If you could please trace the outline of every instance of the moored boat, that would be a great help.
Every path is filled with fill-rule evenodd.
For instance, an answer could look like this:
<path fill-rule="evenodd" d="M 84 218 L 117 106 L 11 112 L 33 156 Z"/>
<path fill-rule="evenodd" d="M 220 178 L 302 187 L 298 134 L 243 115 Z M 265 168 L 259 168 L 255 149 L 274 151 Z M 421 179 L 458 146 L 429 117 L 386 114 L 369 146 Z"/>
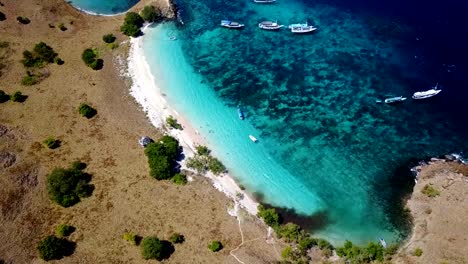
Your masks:
<path fill-rule="evenodd" d="M 276 0 L 253 0 L 253 2 L 263 4 L 270 4 L 276 2 Z"/>
<path fill-rule="evenodd" d="M 231 28 L 238 29 L 244 27 L 244 24 L 241 24 L 237 22 L 228 20 L 221 20 L 221 24 L 220 25 L 227 28 Z"/>
<path fill-rule="evenodd" d="M 388 98 L 383 101 L 387 104 L 389 104 L 399 102 L 406 100 L 407 98 L 400 96 L 396 97 L 394 97 Z"/>
<path fill-rule="evenodd" d="M 383 238 L 379 238 L 379 241 L 382 246 L 382 247 L 386 248 L 387 247 L 387 243 L 386 242 Z"/>
<path fill-rule="evenodd" d="M 306 24 L 293 24 L 289 25 L 289 29 L 291 29 L 291 32 L 294 33 L 300 34 L 309 33 L 314 31 L 318 29 L 312 26 L 309 26 L 308 23 L 304 23 Z"/>
<path fill-rule="evenodd" d="M 240 107 L 239 105 L 237 108 L 239 119 L 244 120 L 245 117 L 243 112 L 241 108 Z"/>
<path fill-rule="evenodd" d="M 285 25 L 279 25 L 276 20 L 275 22 L 269 21 L 264 21 L 258 24 L 259 28 L 267 30 L 277 30 L 284 26 Z"/>
<path fill-rule="evenodd" d="M 258 141 L 253 135 L 249 135 L 249 137 L 253 142 L 257 142 Z"/>
<path fill-rule="evenodd" d="M 424 91 L 419 92 L 415 92 L 412 97 L 414 99 L 424 99 L 429 98 L 436 95 L 442 91 L 443 90 L 438 89 L 438 84 L 437 82 L 436 86 L 431 89 Z"/>

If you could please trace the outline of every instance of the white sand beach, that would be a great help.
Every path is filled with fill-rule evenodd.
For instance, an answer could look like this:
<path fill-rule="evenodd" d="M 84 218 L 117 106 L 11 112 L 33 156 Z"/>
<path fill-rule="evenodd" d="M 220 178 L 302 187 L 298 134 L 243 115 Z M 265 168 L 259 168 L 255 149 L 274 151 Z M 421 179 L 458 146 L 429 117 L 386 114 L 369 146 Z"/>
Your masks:
<path fill-rule="evenodd" d="M 157 85 L 154 77 L 151 73 L 149 66 L 145 58 L 142 44 L 144 36 L 137 38 L 132 38 L 130 42 L 131 46 L 128 59 L 128 73 L 132 79 L 133 83 L 130 89 L 130 93 L 142 107 L 151 122 L 156 127 L 161 129 L 164 125 L 164 120 L 170 115 L 174 116 L 183 127 L 183 131 L 172 129 L 167 132 L 178 139 L 186 157 L 190 157 L 194 155 L 196 145 L 206 145 L 201 135 L 191 126 L 189 121 L 187 120 L 168 105 L 167 101 L 162 94 L 160 89 Z M 237 202 L 249 213 L 255 215 L 257 212 L 258 203 L 249 196 L 245 191 L 241 190 L 234 180 L 228 173 L 221 176 L 216 176 L 208 172 L 205 176 L 211 179 L 215 188 L 222 192 L 230 198 Z M 236 198 L 240 192 L 242 199 Z M 146 26 L 143 31 L 147 30 Z M 181 164 L 185 168 L 185 164 Z"/>

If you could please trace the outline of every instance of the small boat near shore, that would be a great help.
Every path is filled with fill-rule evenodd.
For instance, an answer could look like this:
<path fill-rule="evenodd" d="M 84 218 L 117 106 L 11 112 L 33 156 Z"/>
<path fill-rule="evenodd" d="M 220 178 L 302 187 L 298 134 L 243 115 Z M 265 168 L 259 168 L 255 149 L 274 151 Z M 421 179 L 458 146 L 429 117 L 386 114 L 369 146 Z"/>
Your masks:
<path fill-rule="evenodd" d="M 431 89 L 424 91 L 419 92 L 415 92 L 412 97 L 414 99 L 424 99 L 432 97 L 436 95 L 442 91 L 443 90 L 438 89 L 438 84 L 437 82 L 436 86 Z"/>
<path fill-rule="evenodd" d="M 279 25 L 276 20 L 275 22 L 269 21 L 264 21 L 258 24 L 259 28 L 266 30 L 277 30 L 283 27 L 285 26 L 283 25 Z"/>
<path fill-rule="evenodd" d="M 235 29 L 239 29 L 244 27 L 244 24 L 241 24 L 237 22 L 228 20 L 221 20 L 221 24 L 219 24 L 223 27 Z"/>
<path fill-rule="evenodd" d="M 254 3 L 265 4 L 269 4 L 274 3 L 277 1 L 275 0 L 253 0 Z"/>
<path fill-rule="evenodd" d="M 386 248 L 387 247 L 387 243 L 386 242 L 383 238 L 379 238 L 379 241 L 382 246 L 382 247 Z"/>
<path fill-rule="evenodd" d="M 258 141 L 253 135 L 249 135 L 249 137 L 254 143 Z"/>
<path fill-rule="evenodd" d="M 399 97 L 394 97 L 388 98 L 383 101 L 387 104 L 389 104 L 394 103 L 401 102 L 407 99 L 406 97 L 398 96 Z"/>
<path fill-rule="evenodd" d="M 240 107 L 239 105 L 237 108 L 239 119 L 244 120 L 245 117 L 243 112 L 241 108 Z"/>
<path fill-rule="evenodd" d="M 314 31 L 318 29 L 312 26 L 309 26 L 307 22 L 304 24 L 292 24 L 288 27 L 291 31 L 292 33 L 301 34 L 309 33 Z"/>

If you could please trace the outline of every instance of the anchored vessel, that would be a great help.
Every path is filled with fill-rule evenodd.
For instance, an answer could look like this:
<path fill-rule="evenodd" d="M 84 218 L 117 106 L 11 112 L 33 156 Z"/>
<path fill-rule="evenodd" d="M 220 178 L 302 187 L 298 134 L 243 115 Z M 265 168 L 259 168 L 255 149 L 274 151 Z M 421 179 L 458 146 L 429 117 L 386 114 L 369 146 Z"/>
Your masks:
<path fill-rule="evenodd" d="M 253 142 L 257 142 L 258 141 L 253 135 L 249 135 L 249 137 Z"/>
<path fill-rule="evenodd" d="M 442 91 L 443 90 L 438 89 L 438 82 L 435 87 L 432 87 L 432 89 L 426 91 L 416 92 L 413 94 L 412 98 L 415 99 L 423 99 L 431 97 L 436 95 Z"/>
<path fill-rule="evenodd" d="M 276 0 L 252 0 L 256 3 L 264 4 L 268 4 L 276 2 Z"/>
<path fill-rule="evenodd" d="M 244 114 L 241 108 L 240 107 L 239 105 L 237 108 L 239 119 L 244 120 L 245 116 L 244 118 Z"/>
<path fill-rule="evenodd" d="M 387 104 L 389 104 L 403 101 L 407 99 L 407 98 L 400 96 L 396 97 L 394 97 L 385 99 L 384 102 Z"/>
<path fill-rule="evenodd" d="M 244 27 L 244 24 L 241 24 L 237 22 L 228 20 L 221 20 L 221 24 L 220 25 L 227 28 L 231 28 L 238 29 Z"/>
<path fill-rule="evenodd" d="M 284 26 L 285 25 L 279 25 L 276 20 L 275 22 L 269 21 L 264 21 L 260 23 L 259 24 L 259 28 L 266 30 L 277 30 Z"/>
<path fill-rule="evenodd" d="M 312 26 L 309 26 L 308 23 L 304 23 L 306 24 L 293 24 L 289 25 L 289 30 L 290 28 L 292 33 L 296 33 L 300 34 L 309 33 L 314 31 L 318 29 Z"/>

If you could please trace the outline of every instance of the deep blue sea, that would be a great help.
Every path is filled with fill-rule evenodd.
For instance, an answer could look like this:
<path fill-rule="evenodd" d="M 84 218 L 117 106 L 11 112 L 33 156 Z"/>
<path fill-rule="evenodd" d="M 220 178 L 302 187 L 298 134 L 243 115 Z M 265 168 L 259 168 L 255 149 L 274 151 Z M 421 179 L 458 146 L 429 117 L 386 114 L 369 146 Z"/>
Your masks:
<path fill-rule="evenodd" d="M 397 1 L 319 1 L 279 0 L 274 5 L 261 5 L 248 1 L 227 2 L 219 0 L 196 1 L 178 0 L 183 23 L 166 23 L 150 29 L 144 37 L 144 51 L 156 80 L 172 106 L 192 123 L 207 140 L 209 146 L 225 164 L 238 181 L 263 202 L 279 208 L 287 220 L 296 221 L 313 233 L 338 243 L 348 239 L 362 243 L 382 237 L 394 241 L 405 237 L 408 231 L 401 203 L 402 197 L 410 192 L 414 182 L 408 168 L 417 161 L 429 157 L 468 150 L 468 109 L 465 103 L 468 99 L 468 31 L 464 17 L 468 12 L 468 2 L 449 0 L 442 3 Z M 283 24 L 308 22 L 319 28 L 311 35 L 294 35 L 285 28 L 276 32 L 261 31 L 256 25 L 263 20 L 276 20 Z M 438 83 L 443 92 L 433 98 L 416 101 L 410 98 L 414 92 L 428 89 Z M 246 24 L 244 30 L 231 30 L 218 27 L 221 19 L 231 19 Z M 377 104 L 375 100 L 401 95 L 409 99 L 396 105 Z M 246 113 L 246 120 L 238 120 L 236 108 L 240 104 Z M 256 145 L 248 139 L 250 133 L 260 141 Z M 173 35 L 177 35 L 177 41 L 168 40 Z M 81 1 L 74 1 L 79 7 Z"/>

